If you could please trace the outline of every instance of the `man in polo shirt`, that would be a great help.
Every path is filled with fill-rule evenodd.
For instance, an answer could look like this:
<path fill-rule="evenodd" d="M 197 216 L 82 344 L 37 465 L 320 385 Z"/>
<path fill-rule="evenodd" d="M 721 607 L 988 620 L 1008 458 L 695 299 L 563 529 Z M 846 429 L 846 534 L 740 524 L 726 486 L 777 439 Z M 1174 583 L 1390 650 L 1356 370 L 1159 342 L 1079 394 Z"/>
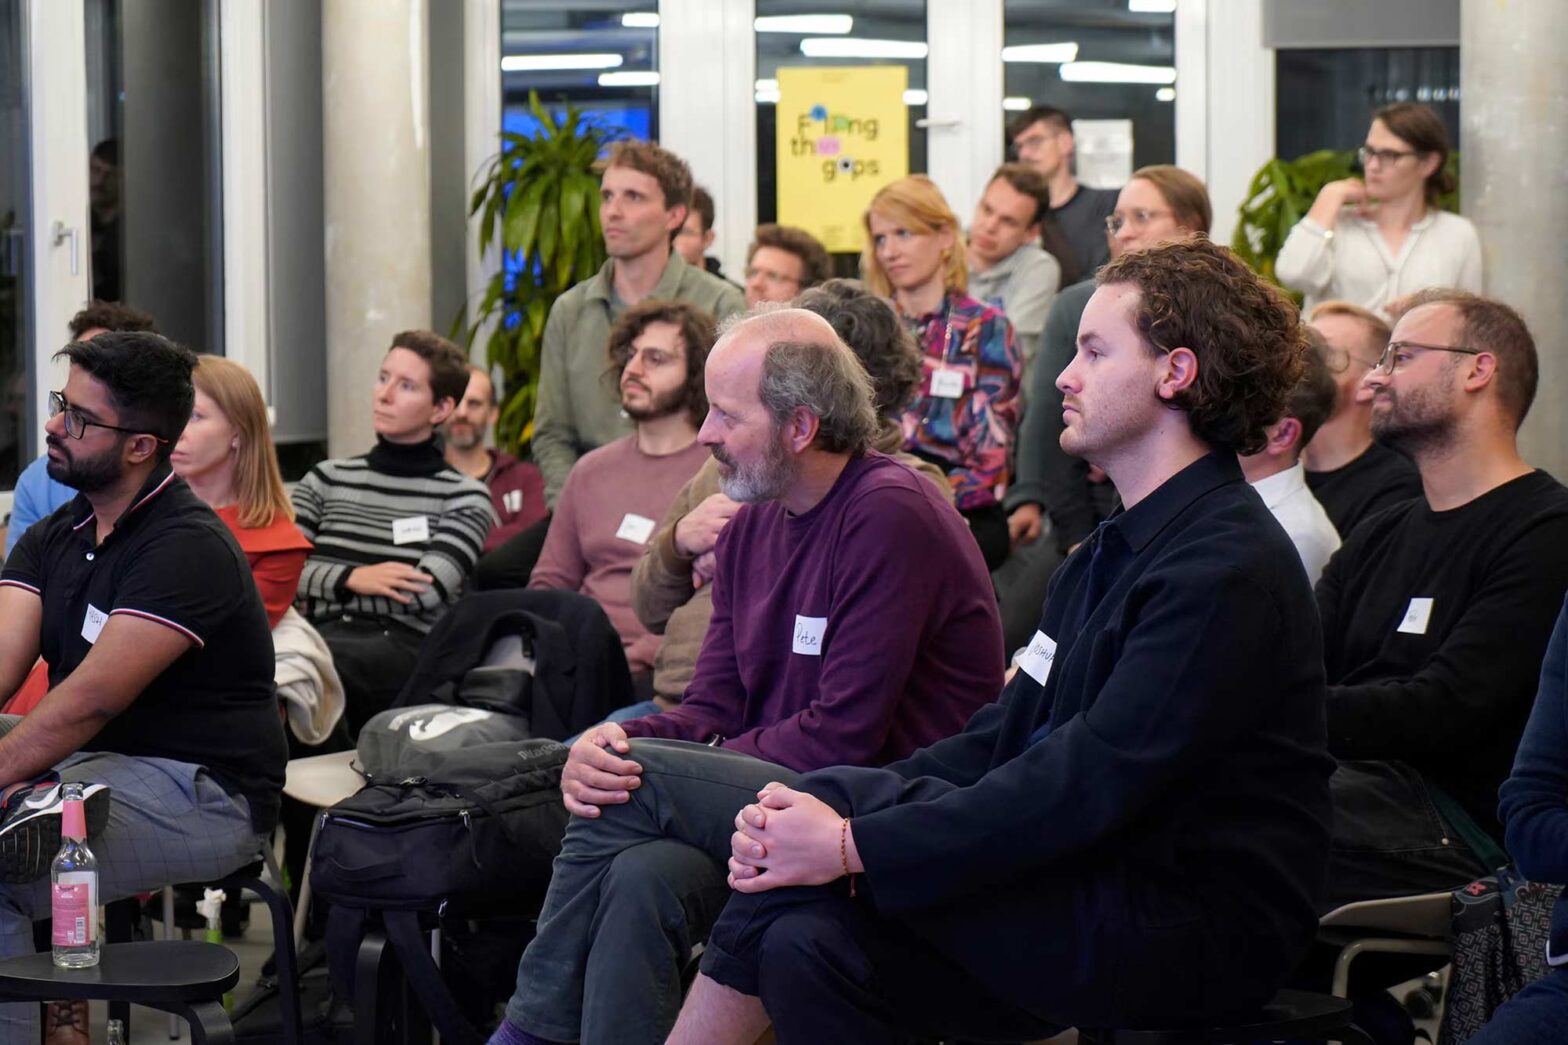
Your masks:
<path fill-rule="evenodd" d="M 726 900 L 722 856 L 710 839 L 674 831 L 671 819 L 717 829 L 722 841 L 734 809 L 774 774 L 838 764 L 883 764 L 957 730 L 1001 677 L 1002 657 L 996 609 L 982 560 L 964 521 L 931 480 L 868 447 L 880 428 L 866 374 L 823 317 L 789 308 L 752 317 L 724 334 L 707 357 L 706 388 L 710 411 L 698 437 L 719 462 L 724 494 L 742 503 L 717 540 L 712 621 L 683 703 L 666 712 L 591 728 L 573 746 L 561 787 L 572 818 L 534 937 L 519 966 L 518 985 L 494 1042 L 574 1041 L 620 1045 L 663 1041 L 680 1005 L 682 966 Z M 706 784 L 702 804 L 670 805 L 656 797 L 686 765 Z"/>
<path fill-rule="evenodd" d="M 1032 1041 L 1069 1026 L 1197 1025 L 1263 1003 L 1287 977 L 1314 935 L 1329 818 L 1320 637 L 1310 590 L 1288 541 L 1243 479 L 1235 454 L 1257 449 L 1299 375 L 1305 344 L 1293 306 L 1225 249 L 1200 238 L 1127 254 L 1107 266 L 1081 320 L 1076 357 L 1057 380 L 1065 400 L 1064 447 L 1106 470 L 1124 504 L 1061 568 L 1029 648 L 1001 700 L 977 713 L 962 733 L 886 768 L 838 768 L 764 782 L 759 797 L 707 831 L 728 853 L 733 894 L 713 932 L 671 1043 L 751 1041 L 770 1018 L 780 1044 L 946 1038 Z M 700 784 L 648 779 L 676 818 Z"/>
<path fill-rule="evenodd" d="M 178 882 L 216 879 L 253 859 L 276 821 L 287 749 L 273 688 L 273 650 L 267 619 L 245 557 L 222 522 L 172 473 L 167 459 L 191 412 L 193 355 L 152 333 L 106 333 L 62 350 L 71 367 L 63 392 L 52 394 L 47 436 L 50 476 L 80 491 L 72 503 L 28 530 L 0 574 L 0 691 L 12 692 L 41 652 L 50 665 L 51 690 L 27 717 L 0 719 L 0 781 L 5 798 L 0 835 L 0 956 L 32 951 L 32 921 L 50 911 L 48 868 L 60 840 L 60 780 L 87 782 L 87 827 L 99 865 L 100 903 Z M 35 1042 L 37 1005 L 0 1005 L 0 1042 Z"/>
<path fill-rule="evenodd" d="M 613 146 L 601 181 L 599 217 L 608 259 L 597 274 L 570 289 L 552 304 L 544 333 L 532 452 L 545 476 L 546 497 L 552 509 L 572 467 L 583 454 L 627 434 L 631 427 L 604 359 L 611 326 L 625 308 L 648 299 L 687 301 L 720 320 L 745 309 L 742 293 L 735 286 L 684 261 L 671 247 L 673 235 L 683 226 L 691 202 L 692 178 L 688 165 L 676 155 L 648 141 L 624 141 Z"/>

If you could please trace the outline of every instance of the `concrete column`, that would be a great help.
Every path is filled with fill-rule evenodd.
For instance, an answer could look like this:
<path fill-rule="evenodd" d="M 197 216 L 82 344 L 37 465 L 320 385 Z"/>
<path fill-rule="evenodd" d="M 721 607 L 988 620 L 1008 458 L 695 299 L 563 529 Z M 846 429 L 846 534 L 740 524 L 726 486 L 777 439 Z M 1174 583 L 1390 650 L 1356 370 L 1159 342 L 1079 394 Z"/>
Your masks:
<path fill-rule="evenodd" d="M 1562 479 L 1568 471 L 1568 301 L 1561 288 L 1561 274 L 1568 270 L 1568 166 L 1562 161 L 1568 132 L 1568 64 L 1562 63 L 1561 42 L 1568 34 L 1568 5 L 1537 0 L 1461 0 L 1461 171 L 1463 212 L 1478 228 L 1483 251 L 1485 292 L 1518 308 L 1531 328 L 1540 354 L 1540 388 L 1520 440 L 1526 460 Z"/>
<path fill-rule="evenodd" d="M 428 30 L 426 0 L 323 0 L 322 28 L 327 367 L 329 452 L 335 457 L 363 452 L 372 443 L 371 400 L 375 375 L 393 334 L 403 329 L 431 327 L 430 165 L 427 68 Z"/>

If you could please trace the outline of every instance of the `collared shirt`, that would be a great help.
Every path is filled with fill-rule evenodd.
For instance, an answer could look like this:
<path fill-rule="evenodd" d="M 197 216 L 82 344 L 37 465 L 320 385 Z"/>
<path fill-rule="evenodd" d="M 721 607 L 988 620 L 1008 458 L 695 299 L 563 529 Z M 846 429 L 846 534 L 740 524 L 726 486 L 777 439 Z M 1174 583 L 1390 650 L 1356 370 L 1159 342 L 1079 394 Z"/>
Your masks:
<path fill-rule="evenodd" d="M 610 260 L 593 276 L 568 290 L 553 303 L 544 330 L 532 450 L 544 477 L 547 500 L 552 508 L 574 463 L 582 454 L 630 433 L 632 424 L 622 410 L 613 368 L 607 354 L 610 330 L 625 305 L 617 301 L 614 290 L 614 259 Z M 744 293 L 733 285 L 687 263 L 673 250 L 648 300 L 683 300 L 713 315 L 717 321 L 745 310 Z"/>
<path fill-rule="evenodd" d="M 939 462 L 946 468 L 960 511 L 996 504 L 1007 477 L 1007 459 L 1017 421 L 1022 364 L 1008 320 L 996 309 L 954 290 L 936 311 L 905 320 L 923 351 L 921 393 L 901 417 L 905 450 Z M 955 396 L 939 395 L 935 384 L 942 372 L 955 376 L 961 385 Z"/>
<path fill-rule="evenodd" d="M 1304 294 L 1306 313 L 1322 300 L 1342 300 L 1375 310 L 1399 298 L 1429 287 L 1452 287 L 1480 293 L 1483 287 L 1481 250 L 1476 229 L 1467 219 L 1449 212 L 1432 209 L 1410 228 L 1398 253 L 1391 252 L 1375 222 L 1346 212 L 1336 223 L 1332 233 L 1305 217 L 1290 232 L 1276 259 L 1276 274 L 1281 283 Z"/>
<path fill-rule="evenodd" d="M 64 681 L 84 661 L 109 617 L 125 615 L 155 622 L 182 635 L 192 644 L 83 748 L 204 765 L 229 792 L 246 797 L 257 830 L 269 830 L 276 819 L 288 750 L 273 691 L 274 657 L 267 617 L 246 558 L 224 523 L 163 463 L 156 469 L 102 544 L 96 543 L 96 522 L 91 505 L 83 495 L 30 529 L 6 563 L 0 583 L 31 591 L 42 599 L 41 653 L 50 666 L 51 689 Z"/>
<path fill-rule="evenodd" d="M 1082 913 L 1099 943 L 1085 960 L 1110 962 L 1117 951 L 1190 918 L 1222 942 L 1217 961 L 1248 966 L 1261 983 L 1287 974 L 1312 936 L 1328 850 L 1329 804 L 1321 637 L 1311 591 L 1284 534 L 1243 480 L 1234 454 L 1213 453 L 1188 466 L 1130 509 L 1117 511 L 1057 572 L 1035 637 L 999 701 L 978 711 L 962 732 L 882 770 L 833 768 L 806 775 L 796 786 L 821 797 L 851 821 L 871 896 L 882 915 L 958 921 L 975 945 L 951 956 L 1015 983 L 1030 974 L 1006 951 L 987 959 L 993 932 L 1056 941 L 1062 927 L 1036 923 L 1061 909 L 1031 885 L 1047 877 L 1085 884 L 1089 907 Z"/>
<path fill-rule="evenodd" d="M 1306 483 L 1304 466 L 1298 461 L 1297 465 L 1251 484 L 1289 537 L 1300 556 L 1310 582 L 1315 584 L 1328 560 L 1341 544 L 1340 535 Z"/>

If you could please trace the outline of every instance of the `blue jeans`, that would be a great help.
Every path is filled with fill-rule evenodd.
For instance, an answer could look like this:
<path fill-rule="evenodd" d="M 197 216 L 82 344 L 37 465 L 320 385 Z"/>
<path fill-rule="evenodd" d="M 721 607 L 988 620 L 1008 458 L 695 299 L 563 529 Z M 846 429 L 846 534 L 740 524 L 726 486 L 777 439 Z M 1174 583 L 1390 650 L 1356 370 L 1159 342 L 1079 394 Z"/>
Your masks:
<path fill-rule="evenodd" d="M 632 1045 L 664 1042 L 678 1014 L 682 995 L 682 970 L 695 944 L 703 940 L 729 897 L 725 868 L 736 814 L 769 781 L 793 782 L 797 775 L 789 769 L 721 748 L 678 741 L 634 739 L 629 757 L 643 765 L 642 783 L 624 804 L 605 806 L 599 818 L 571 818 L 533 938 L 519 964 L 516 989 L 507 1006 L 506 1021 L 532 1034 L 552 1041 Z"/>
<path fill-rule="evenodd" d="M 1469 1039 L 1469 1045 L 1554 1045 L 1563 1041 L 1568 1029 L 1568 967 L 1557 967 L 1541 979 L 1529 984 L 1494 1013 L 1493 1017 L 1479 1033 Z"/>

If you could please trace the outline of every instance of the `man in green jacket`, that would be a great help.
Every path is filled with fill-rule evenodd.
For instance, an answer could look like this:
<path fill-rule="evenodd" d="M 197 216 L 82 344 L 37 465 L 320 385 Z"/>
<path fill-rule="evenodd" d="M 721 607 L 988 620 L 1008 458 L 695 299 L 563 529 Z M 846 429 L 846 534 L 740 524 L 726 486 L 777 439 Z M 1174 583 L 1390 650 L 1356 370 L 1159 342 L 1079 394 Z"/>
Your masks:
<path fill-rule="evenodd" d="M 622 413 L 614 372 L 607 355 L 610 328 L 624 309 L 646 299 L 686 301 L 712 314 L 717 321 L 746 308 L 740 288 L 686 263 L 672 248 L 673 234 L 681 228 L 689 209 L 693 185 L 690 169 L 683 159 L 652 143 L 626 140 L 613 146 L 601 183 L 600 219 L 609 259 L 596 275 L 569 289 L 553 304 L 545 328 L 532 452 L 545 477 L 547 502 L 553 507 L 570 469 L 581 455 L 631 432 L 630 420 Z"/>

